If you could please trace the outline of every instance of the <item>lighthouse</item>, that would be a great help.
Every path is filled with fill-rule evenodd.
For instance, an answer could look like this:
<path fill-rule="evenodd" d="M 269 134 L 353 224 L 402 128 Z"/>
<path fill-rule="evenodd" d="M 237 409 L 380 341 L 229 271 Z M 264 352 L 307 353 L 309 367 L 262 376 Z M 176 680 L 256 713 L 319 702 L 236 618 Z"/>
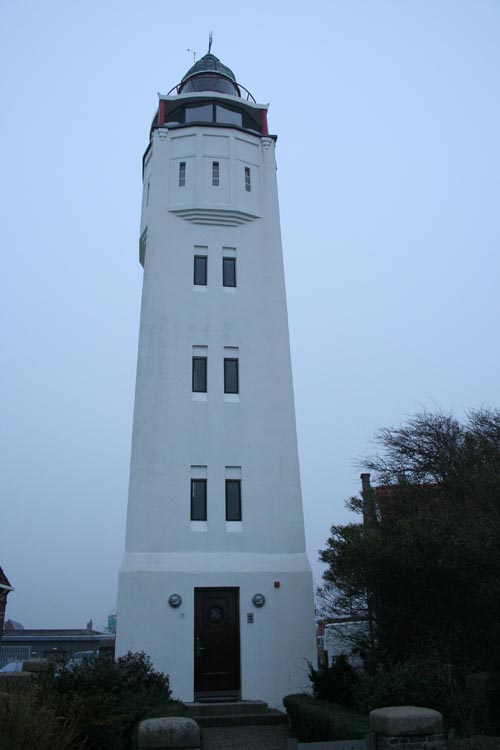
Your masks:
<path fill-rule="evenodd" d="M 161 94 L 143 160 L 143 187 L 139 256 L 144 272 L 135 399 L 125 552 L 119 576 L 116 652 L 145 651 L 156 669 L 169 674 L 174 695 L 185 701 L 259 699 L 279 708 L 284 695 L 308 688 L 306 660 L 315 661 L 313 583 L 305 546 L 275 161 L 276 136 L 268 133 L 267 105 L 258 103 L 210 50 L 167 95 Z"/>

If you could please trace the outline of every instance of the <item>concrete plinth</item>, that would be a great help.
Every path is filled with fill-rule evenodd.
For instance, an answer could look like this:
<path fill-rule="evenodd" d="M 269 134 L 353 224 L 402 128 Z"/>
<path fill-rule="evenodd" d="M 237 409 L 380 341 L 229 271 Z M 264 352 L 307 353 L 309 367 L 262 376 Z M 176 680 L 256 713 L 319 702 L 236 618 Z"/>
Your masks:
<path fill-rule="evenodd" d="M 432 709 L 412 706 L 397 706 L 377 709 L 370 712 L 369 718 L 370 728 L 376 738 L 376 750 L 445 750 L 446 744 L 446 739 L 443 733 L 443 721 L 442 716 L 439 712 Z"/>
<path fill-rule="evenodd" d="M 143 721 L 139 724 L 138 735 L 138 750 L 198 750 L 201 746 L 201 736 L 199 727 L 194 720 L 182 717 L 162 717 Z"/>

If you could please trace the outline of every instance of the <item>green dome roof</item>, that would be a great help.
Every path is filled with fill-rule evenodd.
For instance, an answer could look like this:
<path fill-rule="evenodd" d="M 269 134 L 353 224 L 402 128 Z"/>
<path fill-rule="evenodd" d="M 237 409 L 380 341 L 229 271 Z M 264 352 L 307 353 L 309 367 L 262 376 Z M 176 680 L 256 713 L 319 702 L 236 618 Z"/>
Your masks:
<path fill-rule="evenodd" d="M 223 65 L 217 57 L 210 53 L 207 53 L 191 67 L 182 79 L 181 84 L 190 77 L 196 74 L 200 74 L 210 72 L 214 72 L 229 78 L 236 82 L 236 79 L 234 73 L 227 66 Z"/>

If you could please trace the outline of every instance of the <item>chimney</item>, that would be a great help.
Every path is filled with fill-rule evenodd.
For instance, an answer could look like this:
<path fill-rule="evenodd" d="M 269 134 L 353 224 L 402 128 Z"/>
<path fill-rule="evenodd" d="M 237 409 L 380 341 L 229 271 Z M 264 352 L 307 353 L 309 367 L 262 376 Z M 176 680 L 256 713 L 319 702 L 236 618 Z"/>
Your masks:
<path fill-rule="evenodd" d="M 362 488 L 361 493 L 363 501 L 363 526 L 365 530 L 376 528 L 377 524 L 375 505 L 375 492 L 370 483 L 370 473 L 362 473 L 360 476 L 362 484 Z"/>
<path fill-rule="evenodd" d="M 366 491 L 371 490 L 370 477 L 370 473 L 361 473 L 360 477 L 362 484 L 362 493 L 365 493 Z"/>

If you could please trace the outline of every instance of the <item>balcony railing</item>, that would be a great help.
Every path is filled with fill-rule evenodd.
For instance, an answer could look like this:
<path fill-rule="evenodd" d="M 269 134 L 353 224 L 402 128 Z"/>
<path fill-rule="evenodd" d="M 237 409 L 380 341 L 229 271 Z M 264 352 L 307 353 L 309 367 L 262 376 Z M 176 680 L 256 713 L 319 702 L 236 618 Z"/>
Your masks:
<path fill-rule="evenodd" d="M 256 103 L 256 101 L 252 94 L 243 86 L 233 80 L 217 74 L 211 75 L 195 74 L 190 78 L 180 83 L 168 92 L 169 96 L 184 93 L 212 92 L 232 95 L 242 99 Z"/>

